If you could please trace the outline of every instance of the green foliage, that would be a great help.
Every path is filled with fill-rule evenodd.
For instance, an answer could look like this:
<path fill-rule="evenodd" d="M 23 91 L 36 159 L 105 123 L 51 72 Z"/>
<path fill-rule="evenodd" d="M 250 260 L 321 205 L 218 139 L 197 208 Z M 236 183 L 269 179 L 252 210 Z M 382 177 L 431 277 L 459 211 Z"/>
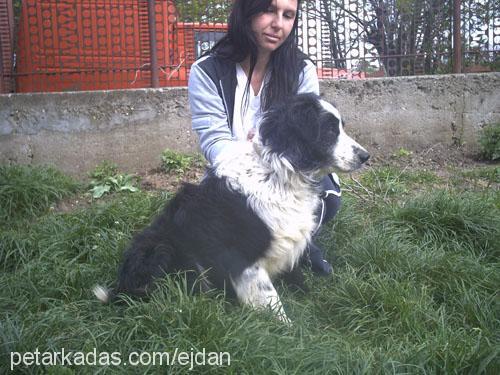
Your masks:
<path fill-rule="evenodd" d="M 415 1 L 413 0 L 396 0 L 395 4 L 399 11 L 403 14 L 410 13 L 415 7 Z"/>
<path fill-rule="evenodd" d="M 73 194 L 81 188 L 81 184 L 51 167 L 36 167 L 24 165 L 0 166 L 0 224 L 12 220 L 16 220 L 20 218 L 25 218 L 29 219 L 37 216 L 41 214 L 58 201 L 65 197 Z"/>
<path fill-rule="evenodd" d="M 231 5 L 231 1 L 225 0 L 179 0 L 175 2 L 177 10 L 180 16 L 180 21 L 185 22 L 200 22 L 204 23 L 209 22 L 223 23 L 227 22 Z"/>
<path fill-rule="evenodd" d="M 94 169 L 94 171 L 90 173 L 91 180 L 90 185 L 90 191 L 94 199 L 101 198 L 103 195 L 115 192 L 136 192 L 140 189 L 136 186 L 139 179 L 135 176 L 130 174 L 120 174 L 116 165 L 107 161 L 104 161 Z"/>
<path fill-rule="evenodd" d="M 15 23 L 16 27 L 17 27 L 19 23 L 19 19 L 22 11 L 22 0 L 14 0 L 12 1 L 14 14 Z"/>
<path fill-rule="evenodd" d="M 190 155 L 181 153 L 170 149 L 166 149 L 162 152 L 161 159 L 161 164 L 164 171 L 168 173 L 173 173 L 181 175 L 190 169 L 195 166 L 202 166 L 204 163 L 203 158 L 199 155 Z"/>
<path fill-rule="evenodd" d="M 100 181 L 104 180 L 109 177 L 111 177 L 117 174 L 118 172 L 118 168 L 116 164 L 106 160 L 104 160 L 104 161 L 95 167 L 93 171 L 89 173 L 89 175 L 92 179 L 93 180 Z"/>
<path fill-rule="evenodd" d="M 489 65 L 489 66 L 492 71 L 496 71 L 496 72 L 500 71 L 500 58 L 497 56 L 496 56 L 494 61 L 492 61 Z"/>
<path fill-rule="evenodd" d="M 393 154 L 392 157 L 397 158 L 406 158 L 412 155 L 412 152 L 404 148 L 401 148 Z"/>
<path fill-rule="evenodd" d="M 500 159 L 500 123 L 494 123 L 486 126 L 482 129 L 479 140 L 480 149 L 481 157 L 486 160 L 495 161 Z"/>

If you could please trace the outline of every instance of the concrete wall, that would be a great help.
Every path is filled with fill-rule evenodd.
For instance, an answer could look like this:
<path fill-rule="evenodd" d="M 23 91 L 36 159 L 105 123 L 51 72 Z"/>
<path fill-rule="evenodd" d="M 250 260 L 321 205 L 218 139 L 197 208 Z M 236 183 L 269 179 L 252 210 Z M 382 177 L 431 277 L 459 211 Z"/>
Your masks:
<path fill-rule="evenodd" d="M 72 175 L 84 175 L 104 159 L 116 162 L 125 171 L 136 171 L 149 169 L 159 165 L 161 153 L 166 147 L 187 152 L 197 150 L 197 137 L 191 130 L 186 88 L 156 89 L 38 94 L 20 94 L 0 95 L 0 164 L 19 163 L 52 164 Z M 486 123 L 500 122 L 500 73 L 386 78 L 351 81 L 321 81 L 321 91 L 326 99 L 334 102 L 342 113 L 350 132 L 374 154 L 390 154 L 401 147 L 417 152 L 426 150 L 439 143 L 449 145 L 459 141 L 468 152 L 474 152 L 477 146 L 477 132 Z"/>
<path fill-rule="evenodd" d="M 352 81 L 324 81 L 321 89 L 327 98 L 334 100 L 346 121 L 348 129 L 370 148 L 371 153 L 389 153 L 402 147 L 417 152 L 425 151 L 439 143 L 446 145 L 460 144 L 465 152 L 472 153 L 477 152 L 477 138 L 479 130 L 487 124 L 500 122 L 500 73 L 386 78 Z"/>

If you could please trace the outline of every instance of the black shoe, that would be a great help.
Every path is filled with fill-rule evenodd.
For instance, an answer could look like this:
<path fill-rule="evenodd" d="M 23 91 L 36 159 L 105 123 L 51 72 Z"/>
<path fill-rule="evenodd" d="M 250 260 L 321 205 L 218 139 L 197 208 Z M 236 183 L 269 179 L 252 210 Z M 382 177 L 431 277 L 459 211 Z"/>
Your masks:
<path fill-rule="evenodd" d="M 321 276 L 327 276 L 332 274 L 333 270 L 332 266 L 324 259 L 323 253 L 321 249 L 313 243 L 310 243 L 306 250 L 306 255 L 308 256 L 310 265 L 313 272 Z"/>

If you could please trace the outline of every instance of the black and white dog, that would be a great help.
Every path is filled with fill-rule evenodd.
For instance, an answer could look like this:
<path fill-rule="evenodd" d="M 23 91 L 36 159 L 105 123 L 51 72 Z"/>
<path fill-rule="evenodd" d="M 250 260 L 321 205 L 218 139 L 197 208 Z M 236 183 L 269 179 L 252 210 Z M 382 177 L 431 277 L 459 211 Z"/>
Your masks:
<path fill-rule="evenodd" d="M 285 103 L 275 107 L 266 113 L 253 142 L 238 142 L 223 151 L 200 185 L 185 184 L 151 225 L 137 235 L 124 255 L 116 287 L 113 291 L 97 286 L 93 292 L 103 302 L 110 301 L 118 292 L 143 297 L 153 290 L 154 280 L 170 273 L 191 270 L 202 279 L 203 288 L 224 288 L 241 302 L 257 308 L 271 306 L 281 320 L 288 320 L 271 280 L 283 272 L 301 272 L 297 264 L 318 224 L 316 215 L 320 202 L 320 179 L 332 170 L 351 171 L 360 167 L 369 157 L 368 152 L 344 132 L 339 112 L 330 104 L 310 93 L 293 96 Z"/>

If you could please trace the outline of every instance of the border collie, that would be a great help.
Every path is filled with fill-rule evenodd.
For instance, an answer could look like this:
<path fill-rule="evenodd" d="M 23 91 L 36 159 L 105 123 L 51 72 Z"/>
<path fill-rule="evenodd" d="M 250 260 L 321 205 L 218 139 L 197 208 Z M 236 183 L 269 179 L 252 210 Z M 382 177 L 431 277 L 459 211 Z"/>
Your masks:
<path fill-rule="evenodd" d="M 369 157 L 368 152 L 344 132 L 339 112 L 330 104 L 313 94 L 300 94 L 266 112 L 253 142 L 237 142 L 223 150 L 200 184 L 196 185 L 186 183 L 150 226 L 136 236 L 124 254 L 116 288 L 111 290 L 98 286 L 94 288 L 94 293 L 101 302 L 110 302 L 119 292 L 136 296 L 145 296 L 153 290 L 154 280 L 179 271 L 193 271 L 194 278 L 200 278 L 203 289 L 223 288 L 242 303 L 258 308 L 270 306 L 281 320 L 289 322 L 271 279 L 285 272 L 301 283 L 302 273 L 297 265 L 318 223 L 316 214 L 320 204 L 320 179 L 334 170 L 351 171 L 360 167 Z"/>

